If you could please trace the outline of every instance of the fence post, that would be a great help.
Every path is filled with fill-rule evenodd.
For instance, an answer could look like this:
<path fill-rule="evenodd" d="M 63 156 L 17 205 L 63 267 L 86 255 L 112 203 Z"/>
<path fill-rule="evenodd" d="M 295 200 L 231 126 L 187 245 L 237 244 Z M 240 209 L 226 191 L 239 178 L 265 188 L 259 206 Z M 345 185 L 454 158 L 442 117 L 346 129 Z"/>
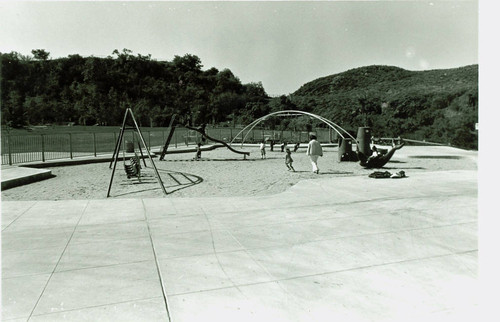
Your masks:
<path fill-rule="evenodd" d="M 44 134 L 41 134 L 41 140 L 42 156 L 42 162 L 45 162 L 45 153 L 44 138 Z"/>
<path fill-rule="evenodd" d="M 148 131 L 148 145 L 149 145 L 148 147 L 150 151 L 151 148 L 151 131 Z"/>
<path fill-rule="evenodd" d="M 70 155 L 70 159 L 73 159 L 72 142 L 72 136 L 70 132 L 69 134 L 69 139 Z"/>
<path fill-rule="evenodd" d="M 12 165 L 12 161 L 11 146 L 11 142 L 10 135 L 11 134 L 7 135 L 7 143 L 8 153 L 9 165 Z"/>
<path fill-rule="evenodd" d="M 96 140 L 96 134 L 97 133 L 93 132 L 93 140 L 94 154 L 95 158 L 97 155 Z"/>

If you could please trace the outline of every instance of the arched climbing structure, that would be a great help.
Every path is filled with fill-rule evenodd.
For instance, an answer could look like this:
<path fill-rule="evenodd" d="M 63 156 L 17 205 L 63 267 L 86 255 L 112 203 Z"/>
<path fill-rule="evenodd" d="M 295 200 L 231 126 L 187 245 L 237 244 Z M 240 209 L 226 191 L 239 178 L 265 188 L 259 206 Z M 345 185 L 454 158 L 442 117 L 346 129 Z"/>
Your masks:
<path fill-rule="evenodd" d="M 233 144 L 235 139 L 242 136 L 241 146 L 243 145 L 247 136 L 252 130 L 256 125 L 270 117 L 277 116 L 299 116 L 304 115 L 312 117 L 317 119 L 328 125 L 332 129 L 340 135 L 345 140 L 345 135 L 351 138 L 355 141 L 357 140 L 354 137 L 341 127 L 337 124 L 321 116 L 311 113 L 298 110 L 282 110 L 284 111 L 279 111 L 268 114 L 254 121 L 241 130 L 233 139 L 229 144 Z M 247 131 L 244 136 L 245 131 Z"/>

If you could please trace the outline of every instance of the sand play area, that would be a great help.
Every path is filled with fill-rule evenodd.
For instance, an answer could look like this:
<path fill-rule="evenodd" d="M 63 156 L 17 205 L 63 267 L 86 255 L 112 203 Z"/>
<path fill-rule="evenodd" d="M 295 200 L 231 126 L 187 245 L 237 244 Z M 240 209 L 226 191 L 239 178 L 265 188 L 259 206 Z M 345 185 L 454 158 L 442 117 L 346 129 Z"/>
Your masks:
<path fill-rule="evenodd" d="M 261 196 L 282 192 L 304 179 L 333 178 L 348 176 L 367 176 L 374 171 L 362 168 L 357 162 L 338 162 L 337 146 L 324 148 L 325 155 L 318 161 L 320 174 L 314 174 L 304 147 L 293 154 L 295 172 L 288 171 L 284 163 L 284 154 L 277 149 L 272 152 L 267 149 L 267 159 L 261 160 L 258 147 L 245 147 L 242 151 L 250 151 L 250 156 L 245 159 L 240 155 L 223 148 L 202 152 L 202 161 L 192 161 L 194 153 L 167 154 L 164 161 L 154 160 L 167 191 L 169 197 L 257 196 Z M 2 200 L 61 200 L 102 199 L 106 198 L 112 171 L 108 162 L 81 165 L 49 167 L 54 177 L 46 180 L 2 191 Z M 449 147 L 415 146 L 406 146 L 397 151 L 389 163 L 384 168 L 379 170 L 393 172 L 404 170 L 410 181 L 413 172 L 422 171 L 459 170 L 477 170 L 477 151 L 464 151 Z M 145 161 L 148 167 L 143 166 L 141 183 L 135 178 L 127 179 L 122 160 L 120 157 L 116 170 L 111 190 L 111 198 L 154 198 L 164 196 L 149 160 Z"/>

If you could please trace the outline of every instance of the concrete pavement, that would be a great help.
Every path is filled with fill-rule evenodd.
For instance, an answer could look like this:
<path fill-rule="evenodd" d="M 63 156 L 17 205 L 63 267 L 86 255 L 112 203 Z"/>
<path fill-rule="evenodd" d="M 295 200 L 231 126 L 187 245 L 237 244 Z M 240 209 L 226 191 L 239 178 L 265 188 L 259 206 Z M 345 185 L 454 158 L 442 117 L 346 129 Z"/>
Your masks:
<path fill-rule="evenodd" d="M 38 169 L 23 167 L 10 166 L 4 167 L 2 165 L 1 174 L 1 189 L 3 190 L 30 183 L 50 178 L 52 175 L 51 170 L 45 169 Z"/>
<path fill-rule="evenodd" d="M 55 201 L 20 201 L 2 202 L 2 321 L 15 321 L 305 321 L 454 320 L 477 314 L 477 171 L 451 171 L 417 172 L 404 179 L 374 179 L 358 176 L 303 181 L 280 194 L 261 197 L 124 199 Z"/>

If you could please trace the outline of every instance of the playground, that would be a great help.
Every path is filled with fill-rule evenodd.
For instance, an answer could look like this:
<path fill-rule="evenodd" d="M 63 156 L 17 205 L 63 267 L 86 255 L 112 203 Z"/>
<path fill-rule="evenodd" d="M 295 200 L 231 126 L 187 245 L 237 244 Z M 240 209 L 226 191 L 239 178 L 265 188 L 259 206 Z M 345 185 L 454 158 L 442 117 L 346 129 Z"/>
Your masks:
<path fill-rule="evenodd" d="M 184 197 L 262 196 L 274 194 L 285 191 L 302 180 L 315 179 L 336 178 L 350 176 L 367 176 L 374 170 L 364 169 L 356 162 L 338 162 L 338 147 L 324 147 L 325 154 L 319 161 L 320 175 L 312 174 L 310 162 L 306 155 L 304 146 L 293 154 L 295 172 L 287 171 L 284 161 L 285 154 L 276 147 L 272 153 L 267 145 L 267 159 L 261 160 L 258 146 L 242 148 L 251 154 L 246 160 L 241 156 L 223 148 L 202 152 L 201 161 L 192 161 L 195 153 L 167 154 L 164 161 L 154 161 L 168 193 L 167 198 Z M 2 191 L 2 200 L 57 200 L 80 199 L 105 199 L 111 172 L 108 162 L 78 165 L 50 167 L 53 177 L 49 179 Z M 415 146 L 406 146 L 396 152 L 394 156 L 384 169 L 390 172 L 405 171 L 409 179 L 415 172 L 428 172 L 446 170 L 477 170 L 477 152 L 457 149 L 449 147 Z M 140 182 L 135 178 L 128 179 L 120 159 L 109 198 L 149 198 L 164 197 L 151 167 L 142 167 L 141 171 L 142 177 Z M 146 165 L 150 163 L 146 158 Z"/>
<path fill-rule="evenodd" d="M 270 117 L 307 117 L 321 121 L 340 136 L 341 141 L 338 145 L 324 142 L 324 156 L 320 158 L 321 178 L 331 178 L 349 176 L 368 176 L 374 169 L 366 166 L 366 158 L 370 153 L 370 128 L 359 127 L 357 139 L 336 123 L 317 115 L 301 111 L 291 110 L 274 112 L 255 120 L 240 131 L 230 143 L 212 137 L 205 132 L 205 125 L 196 128 L 184 125 L 198 141 L 197 149 L 172 149 L 171 141 L 176 129 L 176 114 L 172 116 L 169 127 L 170 131 L 164 145 L 160 147 L 148 147 L 131 109 L 127 108 L 108 168 L 101 163 L 86 164 L 85 158 L 81 160 L 82 165 L 75 166 L 73 160 L 61 163 L 69 166 L 51 166 L 51 179 L 3 191 L 3 200 L 52 200 L 75 199 L 99 199 L 104 197 L 127 198 L 142 198 L 172 195 L 180 197 L 255 196 L 261 196 L 283 192 L 302 180 L 318 178 L 320 174 L 312 173 L 310 161 L 305 152 L 307 144 L 287 145 L 293 152 L 295 172 L 287 172 L 284 162 L 284 141 L 279 145 L 266 138 L 267 157 L 262 159 L 258 144 L 244 144 L 253 128 Z M 477 170 L 477 152 L 469 152 L 449 147 L 415 146 L 402 149 L 402 143 L 396 150 L 389 146 L 379 146 L 380 150 L 390 151 L 377 168 L 383 168 L 386 173 L 405 173 L 409 175 L 415 171 Z M 361 168 L 353 159 L 352 142 L 356 142 L 355 149 L 363 159 Z M 125 140 L 128 131 L 132 137 L 131 143 Z M 239 137 L 239 143 L 233 142 Z"/>
<path fill-rule="evenodd" d="M 440 321 L 473 320 L 478 314 L 477 251 L 477 151 L 467 151 L 445 146 L 405 146 L 397 151 L 381 170 L 393 173 L 405 171 L 406 177 L 377 179 L 368 177 L 374 170 L 350 161 L 340 162 L 339 146 L 324 144 L 323 155 L 318 162 L 320 173 L 313 173 L 304 143 L 293 155 L 295 172 L 287 171 L 284 152 L 277 145 L 272 152 L 267 144 L 266 159 L 261 159 L 259 145 L 223 146 L 212 149 L 208 143 L 197 159 L 193 148 L 184 154 L 174 150 L 157 158 L 163 147 L 146 150 L 116 151 L 105 162 L 50 167 L 52 178 L 2 191 L 2 319 L 16 321 L 285 321 L 408 321 Z M 391 146 L 379 145 L 387 151 Z"/>

